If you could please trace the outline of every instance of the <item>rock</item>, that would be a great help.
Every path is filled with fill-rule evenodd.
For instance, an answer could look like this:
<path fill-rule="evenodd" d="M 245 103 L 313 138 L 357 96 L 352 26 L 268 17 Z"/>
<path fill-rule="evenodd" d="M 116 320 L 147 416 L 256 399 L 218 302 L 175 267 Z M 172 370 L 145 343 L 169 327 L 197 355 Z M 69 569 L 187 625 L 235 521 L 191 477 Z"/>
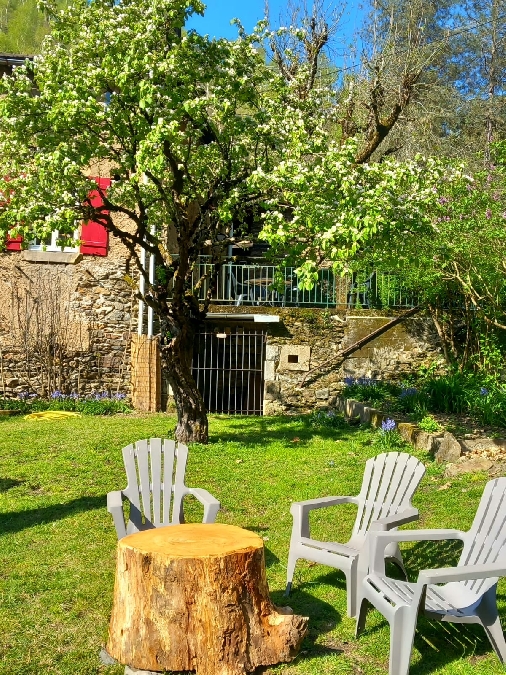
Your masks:
<path fill-rule="evenodd" d="M 103 648 L 102 648 L 99 653 L 99 657 L 101 664 L 108 666 L 110 665 L 114 665 L 118 664 L 118 661 L 109 655 L 107 651 Z"/>
<path fill-rule="evenodd" d="M 483 458 L 474 458 L 447 465 L 444 476 L 448 477 L 452 477 L 467 473 L 477 472 L 481 471 L 486 472 L 490 470 L 493 466 L 493 462 Z"/>
<path fill-rule="evenodd" d="M 15 378 L 10 378 L 12 379 L 7 379 L 5 382 L 6 387 L 11 388 L 13 388 L 19 386 L 19 380 Z"/>
<path fill-rule="evenodd" d="M 438 446 L 438 441 L 442 440 L 441 434 L 435 434 L 423 431 L 424 430 L 418 430 L 414 438 L 414 446 L 418 449 L 423 450 L 429 452 L 433 452 Z"/>
<path fill-rule="evenodd" d="M 460 458 L 462 451 L 461 445 L 453 435 L 445 431 L 443 438 L 435 438 L 435 460 L 440 463 L 447 462 L 451 463 L 455 462 Z"/>
<path fill-rule="evenodd" d="M 329 389 L 319 389 L 321 390 L 316 390 L 315 395 L 317 400 L 318 399 L 323 400 L 327 400 L 329 397 Z"/>

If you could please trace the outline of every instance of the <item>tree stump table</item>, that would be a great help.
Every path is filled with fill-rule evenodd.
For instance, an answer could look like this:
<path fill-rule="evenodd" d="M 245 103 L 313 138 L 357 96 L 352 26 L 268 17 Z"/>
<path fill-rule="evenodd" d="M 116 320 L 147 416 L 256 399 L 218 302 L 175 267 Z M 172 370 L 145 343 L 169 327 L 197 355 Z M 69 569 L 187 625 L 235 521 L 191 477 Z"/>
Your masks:
<path fill-rule="evenodd" d="M 107 651 L 115 660 L 134 668 L 150 671 L 196 671 L 198 675 L 240 675 L 254 671 L 256 667 L 272 665 L 293 659 L 307 630 L 308 618 L 293 615 L 291 608 L 276 608 L 270 600 L 265 570 L 263 541 L 258 535 L 235 526 L 220 524 L 184 524 L 153 529 L 129 535 L 119 541 L 113 606 Z"/>

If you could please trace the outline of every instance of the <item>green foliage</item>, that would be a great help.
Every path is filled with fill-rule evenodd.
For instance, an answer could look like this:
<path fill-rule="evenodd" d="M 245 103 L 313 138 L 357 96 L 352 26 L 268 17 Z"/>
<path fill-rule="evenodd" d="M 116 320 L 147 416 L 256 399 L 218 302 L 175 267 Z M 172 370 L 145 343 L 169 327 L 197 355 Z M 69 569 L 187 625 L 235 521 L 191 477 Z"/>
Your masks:
<path fill-rule="evenodd" d="M 418 427 L 422 430 L 429 433 L 440 431 L 442 428 L 440 424 L 435 420 L 433 416 L 429 415 L 425 415 L 421 420 L 417 422 Z"/>
<path fill-rule="evenodd" d="M 454 370 L 442 375 L 436 375 L 429 369 L 427 375 L 418 377 L 415 383 L 416 387 L 362 378 L 355 380 L 346 377 L 343 396 L 371 404 L 385 411 L 392 413 L 410 414 L 425 431 L 436 431 L 440 428 L 428 413 L 464 414 L 473 416 L 479 423 L 506 427 L 506 385 L 495 376 L 480 372 Z M 428 427 L 435 425 L 438 427 L 433 429 Z"/>
<path fill-rule="evenodd" d="M 51 399 L 45 399 L 34 396 L 24 395 L 17 399 L 9 398 L 0 398 L 0 409 L 17 410 L 25 414 L 49 410 L 59 410 L 77 412 L 87 415 L 113 415 L 119 413 L 130 413 L 132 409 L 124 394 L 119 394 L 110 396 L 106 393 L 97 394 L 81 397 L 74 395 L 67 396 L 56 391 Z"/>
<path fill-rule="evenodd" d="M 316 410 L 307 417 L 309 425 L 314 429 L 342 429 L 348 426 L 347 422 L 344 415 L 334 410 L 329 410 L 325 411 L 321 410 Z"/>
<path fill-rule="evenodd" d="M 384 401 L 388 399 L 399 395 L 400 391 L 400 387 L 394 383 L 363 377 L 355 379 L 353 378 L 345 378 L 345 386 L 342 392 L 344 397 L 370 403 L 375 403 Z"/>
<path fill-rule="evenodd" d="M 0 52 L 24 55 L 32 55 L 38 53 L 45 35 L 49 34 L 50 24 L 44 14 L 40 11 L 36 0 L 0 0 Z M 59 6 L 63 7 L 65 3 L 59 2 Z"/>

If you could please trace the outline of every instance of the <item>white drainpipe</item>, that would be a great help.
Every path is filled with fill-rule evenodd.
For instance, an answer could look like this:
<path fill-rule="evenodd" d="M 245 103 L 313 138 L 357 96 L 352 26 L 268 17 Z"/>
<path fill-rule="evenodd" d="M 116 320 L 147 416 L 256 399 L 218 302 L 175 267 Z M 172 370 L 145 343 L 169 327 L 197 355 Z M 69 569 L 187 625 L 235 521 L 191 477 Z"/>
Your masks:
<path fill-rule="evenodd" d="M 144 303 L 142 299 L 139 300 L 138 321 L 138 335 L 143 335 L 144 311 Z M 139 281 L 139 291 L 142 298 L 145 293 L 145 279 L 143 274 L 141 273 Z M 143 247 L 141 250 L 141 264 L 142 270 L 145 270 L 146 264 L 146 252 Z"/>
<path fill-rule="evenodd" d="M 150 286 L 153 287 L 155 279 L 155 255 L 153 252 L 150 256 L 149 265 L 149 278 Z M 150 306 L 148 306 L 148 337 L 153 337 L 153 321 L 154 315 L 153 308 Z M 154 234 L 154 227 L 151 228 L 151 234 Z"/>

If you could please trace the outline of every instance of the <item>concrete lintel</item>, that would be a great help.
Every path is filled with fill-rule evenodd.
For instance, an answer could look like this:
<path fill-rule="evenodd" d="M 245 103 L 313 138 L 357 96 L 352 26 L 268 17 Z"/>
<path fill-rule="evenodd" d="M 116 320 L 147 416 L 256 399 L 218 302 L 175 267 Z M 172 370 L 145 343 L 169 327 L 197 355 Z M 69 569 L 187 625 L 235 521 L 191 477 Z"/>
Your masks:
<path fill-rule="evenodd" d="M 43 262 L 59 264 L 76 264 L 82 260 L 82 254 L 78 252 L 68 252 L 46 251 L 24 250 L 22 253 L 22 259 L 31 262 Z"/>
<path fill-rule="evenodd" d="M 221 319 L 225 320 L 252 321 L 255 323 L 279 323 L 280 319 L 279 315 L 250 314 L 232 313 L 208 313 L 206 317 L 208 319 L 217 320 Z"/>

